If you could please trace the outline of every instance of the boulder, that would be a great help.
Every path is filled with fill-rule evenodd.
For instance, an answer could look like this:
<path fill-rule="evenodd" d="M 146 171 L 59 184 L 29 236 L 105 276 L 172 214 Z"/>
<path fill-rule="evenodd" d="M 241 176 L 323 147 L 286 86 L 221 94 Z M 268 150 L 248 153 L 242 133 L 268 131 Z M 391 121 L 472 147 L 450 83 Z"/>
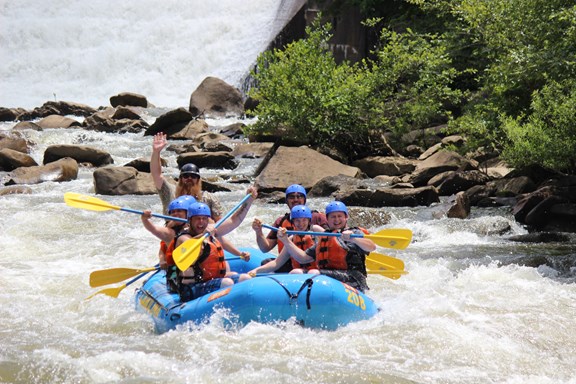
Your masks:
<path fill-rule="evenodd" d="M 241 143 L 236 145 L 232 153 L 234 156 L 238 156 L 242 158 L 262 158 L 266 156 L 270 152 L 274 146 L 274 143 L 268 142 L 262 142 L 260 143 Z"/>
<path fill-rule="evenodd" d="M 113 164 L 114 161 L 109 153 L 92 147 L 81 145 L 54 145 L 47 148 L 44 153 L 43 163 L 47 164 L 65 157 L 69 157 L 74 159 L 80 163 L 89 163 L 97 167 Z"/>
<path fill-rule="evenodd" d="M 23 122 L 18 122 L 12 129 L 13 131 L 28 130 L 40 131 L 44 130 L 37 124 L 33 122 L 29 121 L 21 121 Z"/>
<path fill-rule="evenodd" d="M 158 117 L 155 121 L 144 133 L 145 136 L 151 136 L 161 132 L 172 138 L 171 136 L 179 132 L 187 126 L 193 118 L 192 114 L 184 108 L 181 107 L 170 111 Z"/>
<path fill-rule="evenodd" d="M 150 173 L 150 160 L 147 158 L 139 158 L 131 161 L 126 164 L 124 164 L 124 167 L 132 167 L 136 169 L 140 172 Z M 161 165 L 162 167 L 166 167 L 167 166 L 167 162 L 164 158 L 160 158 Z"/>
<path fill-rule="evenodd" d="M 190 97 L 189 110 L 193 116 L 216 117 L 240 117 L 244 115 L 244 105 L 241 92 L 236 88 L 228 84 L 222 80 L 214 77 L 206 77 Z"/>
<path fill-rule="evenodd" d="M 25 112 L 25 110 L 16 108 L 10 108 L 0 107 L 0 121 L 13 121 L 17 120 L 17 119 L 20 114 Z"/>
<path fill-rule="evenodd" d="M 477 168 L 477 163 L 467 159 L 455 152 L 442 150 L 424 160 L 418 163 L 409 180 L 414 186 L 420 186 L 424 185 L 434 176 L 443 172 L 456 170 L 463 171 L 475 169 Z"/>
<path fill-rule="evenodd" d="M 417 162 L 416 161 L 400 157 L 384 156 L 370 156 L 353 162 L 352 165 L 357 167 L 370 177 L 373 178 L 380 175 L 397 176 L 412 172 L 416 167 Z"/>
<path fill-rule="evenodd" d="M 50 115 L 43 118 L 37 123 L 42 129 L 57 128 L 61 128 L 80 127 L 81 123 L 71 118 L 58 115 Z"/>
<path fill-rule="evenodd" d="M 563 176 L 557 179 L 551 179 L 542 184 L 542 186 L 533 192 L 521 195 L 513 209 L 513 213 L 516 221 L 530 226 L 534 229 L 540 230 L 576 232 L 576 177 L 572 176 Z"/>
<path fill-rule="evenodd" d="M 198 119 L 200 120 L 194 120 L 190 121 L 180 130 L 169 135 L 169 139 L 180 140 L 193 140 L 198 136 L 205 133 L 209 133 L 209 127 L 205 120 Z"/>
<path fill-rule="evenodd" d="M 232 139 L 238 139 L 242 137 L 244 133 L 243 134 L 243 130 L 246 125 L 242 123 L 235 123 L 221 128 L 220 131 L 221 134 L 226 136 Z"/>
<path fill-rule="evenodd" d="M 181 168 L 184 164 L 193 163 L 201 168 L 234 169 L 238 166 L 238 162 L 230 152 L 187 152 L 179 155 L 177 159 L 178 167 Z"/>
<path fill-rule="evenodd" d="M 478 168 L 484 172 L 489 176 L 493 178 L 503 178 L 509 176 L 514 169 L 509 166 L 506 162 L 498 157 L 494 157 L 487 160 L 479 164 Z"/>
<path fill-rule="evenodd" d="M 57 101 L 48 101 L 41 106 L 36 108 L 32 111 L 22 113 L 18 117 L 19 120 L 33 120 L 33 119 L 46 117 L 50 115 L 57 115 L 64 116 L 69 115 L 86 117 L 96 113 L 95 109 L 87 105 L 73 102 Z"/>
<path fill-rule="evenodd" d="M 312 197 L 325 197 L 329 196 L 332 197 L 340 191 L 343 190 L 371 189 L 373 190 L 377 188 L 378 184 L 369 179 L 362 179 L 350 176 L 339 174 L 340 175 L 328 176 L 323 178 L 313 185 L 308 192 L 308 195 Z"/>
<path fill-rule="evenodd" d="M 147 108 L 149 104 L 146 97 L 142 95 L 128 92 L 124 92 L 110 97 L 110 103 L 112 107 L 125 106 L 133 106 Z"/>
<path fill-rule="evenodd" d="M 151 174 L 138 172 L 135 168 L 129 167 L 118 167 L 108 166 L 96 169 L 93 174 L 95 193 L 106 195 L 148 195 L 157 193 Z"/>
<path fill-rule="evenodd" d="M 277 191 L 284 191 L 289 185 L 297 183 L 302 185 L 308 190 L 325 177 L 330 176 L 343 175 L 353 177 L 360 177 L 361 173 L 360 169 L 343 164 L 325 155 L 323 155 L 305 146 L 299 147 L 285 147 L 281 146 L 276 151 L 255 180 L 258 189 L 266 192 Z"/>
<path fill-rule="evenodd" d="M 37 166 L 37 162 L 30 156 L 21 152 L 17 151 L 8 148 L 0 149 L 0 170 L 5 171 L 11 171 L 15 169 L 20 167 L 24 167 Z"/>
<path fill-rule="evenodd" d="M 476 185 L 482 185 L 490 181 L 492 179 L 487 175 L 477 170 L 472 170 L 470 171 L 449 171 L 438 174 L 430 179 L 427 184 L 437 187 L 438 193 L 442 196 L 449 196 L 462 191 L 463 192 Z"/>
<path fill-rule="evenodd" d="M 115 111 L 111 117 L 115 120 L 120 120 L 124 119 L 133 120 L 141 120 L 141 116 L 132 109 L 126 107 L 120 106 L 121 107 L 117 107 Z"/>
<path fill-rule="evenodd" d="M 436 188 L 431 186 L 407 189 L 381 188 L 374 190 L 365 189 L 345 190 L 336 192 L 334 197 L 347 205 L 353 205 L 367 207 L 398 207 L 407 206 L 411 207 L 422 206 L 427 206 L 440 201 Z"/>
<path fill-rule="evenodd" d="M 206 132 L 200 134 L 195 137 L 193 141 L 194 145 L 195 145 L 201 149 L 205 149 L 209 147 L 215 147 L 213 146 L 219 144 L 223 141 L 227 141 L 230 139 L 226 136 L 218 133 L 212 132 Z M 232 150 L 232 148 L 229 148 L 230 153 Z"/>
<path fill-rule="evenodd" d="M 455 218 L 464 219 L 468 217 L 470 213 L 471 206 L 470 205 L 470 201 L 467 195 L 463 191 L 457 193 L 455 197 L 451 202 L 452 204 L 446 213 L 446 217 L 451 218 Z"/>
<path fill-rule="evenodd" d="M 20 134 L 4 135 L 0 133 L 0 149 L 6 148 L 14 150 L 23 153 L 30 153 L 29 145 L 28 141 L 20 136 Z"/>
<path fill-rule="evenodd" d="M 48 181 L 60 182 L 65 181 L 76 180 L 78 173 L 78 164 L 73 158 L 64 158 L 48 164 L 40 166 L 25 167 L 17 168 L 9 174 L 9 180 L 4 185 L 25 184 L 36 184 Z"/>
<path fill-rule="evenodd" d="M 108 107 L 86 118 L 84 123 L 87 129 L 96 131 L 114 133 L 139 133 L 148 128 L 150 126 L 136 114 L 131 112 L 128 108 L 122 108 L 120 113 L 116 109 Z"/>

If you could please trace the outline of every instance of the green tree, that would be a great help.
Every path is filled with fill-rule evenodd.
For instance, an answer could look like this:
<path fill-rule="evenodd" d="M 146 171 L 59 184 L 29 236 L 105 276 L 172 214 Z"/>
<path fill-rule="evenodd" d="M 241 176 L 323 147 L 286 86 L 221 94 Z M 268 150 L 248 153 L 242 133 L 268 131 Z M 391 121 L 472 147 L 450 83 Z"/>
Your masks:
<path fill-rule="evenodd" d="M 311 28 L 307 28 L 307 38 L 291 43 L 283 50 L 277 49 L 263 53 L 257 60 L 257 71 L 252 74 L 258 85 L 250 91 L 249 95 L 260 102 L 254 112 L 258 117 L 258 121 L 247 129 L 249 134 L 261 134 L 280 133 L 289 137 L 304 140 L 315 146 L 327 145 L 339 147 L 345 151 L 360 147 L 367 134 L 367 126 L 358 121 L 358 110 L 359 100 L 364 97 L 365 92 L 362 88 L 362 72 L 347 63 L 337 65 L 328 47 L 330 24 L 322 26 L 317 22 Z"/>
<path fill-rule="evenodd" d="M 518 166 L 533 164 L 538 164 L 555 169 L 572 173 L 576 172 L 576 140 L 572 139 L 576 136 L 576 81 L 572 80 L 562 84 L 552 81 L 540 90 L 534 92 L 530 115 L 522 123 L 523 118 L 503 117 L 503 126 L 510 140 L 504 151 L 505 156 Z"/>
<path fill-rule="evenodd" d="M 375 51 L 375 60 L 366 62 L 365 88 L 371 91 L 365 102 L 364 110 L 368 113 L 370 126 L 391 131 L 397 137 L 411 130 L 425 128 L 432 124 L 445 122 L 451 118 L 450 108 L 459 102 L 464 95 L 461 91 L 453 88 L 453 83 L 459 72 L 451 65 L 451 59 L 446 50 L 445 39 L 441 36 L 430 34 L 418 34 L 409 29 L 404 33 L 397 33 L 384 28 L 381 33 L 381 48 Z"/>
<path fill-rule="evenodd" d="M 447 106 L 459 100 L 461 92 L 453 90 L 450 84 L 458 71 L 450 67 L 450 60 L 443 47 L 441 38 L 434 35 L 419 35 L 408 30 L 404 35 L 384 30 L 381 36 L 381 49 L 375 52 L 376 60 L 369 60 L 353 65 L 346 63 L 336 64 L 328 46 L 330 24 L 322 26 L 318 22 L 307 30 L 307 38 L 290 44 L 285 49 L 267 52 L 260 56 L 257 65 L 258 71 L 253 74 L 258 84 L 249 94 L 260 103 L 254 112 L 258 117 L 258 121 L 247 129 L 252 134 L 265 134 L 281 130 L 285 136 L 305 139 L 314 146 L 328 145 L 337 147 L 352 160 L 360 156 L 375 153 L 382 149 L 383 132 L 388 131 L 398 136 L 410 130 L 427 127 L 431 122 L 446 121 L 449 117 Z"/>

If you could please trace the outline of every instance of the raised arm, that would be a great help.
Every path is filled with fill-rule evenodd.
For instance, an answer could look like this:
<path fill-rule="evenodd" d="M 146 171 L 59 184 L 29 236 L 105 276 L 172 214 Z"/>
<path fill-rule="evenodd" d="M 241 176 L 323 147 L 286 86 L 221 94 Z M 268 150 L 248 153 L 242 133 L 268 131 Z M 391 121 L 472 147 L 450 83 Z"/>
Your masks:
<path fill-rule="evenodd" d="M 165 181 L 162 172 L 160 153 L 167 145 L 166 134 L 162 132 L 155 134 L 153 138 L 152 153 L 150 161 L 150 169 L 151 173 L 156 189 L 159 190 L 162 188 L 162 185 Z"/>
<path fill-rule="evenodd" d="M 256 234 L 256 240 L 260 251 L 264 252 L 268 252 L 274 248 L 277 244 L 277 239 L 271 239 L 265 236 L 262 229 L 262 223 L 260 219 L 256 218 L 252 222 L 252 227 Z"/>
<path fill-rule="evenodd" d="M 257 189 L 252 186 L 248 188 L 247 192 L 250 196 L 250 198 L 246 200 L 246 202 L 242 204 L 238 210 L 218 227 L 217 232 L 218 236 L 223 236 L 237 228 L 242 222 L 246 216 L 253 202 L 257 196 Z"/>
<path fill-rule="evenodd" d="M 283 243 L 284 247 L 283 251 L 287 250 L 290 256 L 294 258 L 298 263 L 305 264 L 314 261 L 314 259 L 308 255 L 305 251 L 296 246 L 292 241 L 291 237 L 288 236 L 286 232 L 286 228 L 279 228 L 277 234 L 279 240 Z"/>
<path fill-rule="evenodd" d="M 156 225 L 151 222 L 151 210 L 145 210 L 141 216 L 141 219 L 144 226 L 148 231 L 161 240 L 168 243 L 174 238 L 175 234 L 174 230 L 169 227 Z"/>

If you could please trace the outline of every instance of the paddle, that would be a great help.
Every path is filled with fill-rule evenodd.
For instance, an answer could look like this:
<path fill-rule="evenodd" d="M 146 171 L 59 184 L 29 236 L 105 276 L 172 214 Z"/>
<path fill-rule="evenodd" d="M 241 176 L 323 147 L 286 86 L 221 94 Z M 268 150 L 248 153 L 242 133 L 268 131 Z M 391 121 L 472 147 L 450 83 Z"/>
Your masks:
<path fill-rule="evenodd" d="M 90 287 L 96 287 L 116 283 L 127 279 L 139 274 L 146 272 L 146 273 L 158 269 L 158 264 L 154 267 L 143 269 L 119 268 L 115 268 L 103 270 L 99 270 L 95 271 L 90 274 Z"/>
<path fill-rule="evenodd" d="M 182 271 L 184 271 L 194 264 L 199 257 L 201 245 L 205 238 L 209 236 L 209 233 L 205 233 L 201 238 L 194 238 L 187 240 L 179 246 L 173 251 L 173 258 L 178 268 Z M 242 206 L 242 204 L 252 196 L 251 194 L 247 194 L 239 203 L 215 224 L 215 228 L 217 228 L 233 214 L 237 210 Z"/>
<path fill-rule="evenodd" d="M 376 253 L 371 253 L 366 259 L 366 266 L 369 274 L 380 274 L 392 279 L 396 279 L 400 278 L 402 274 L 407 274 L 408 272 L 404 270 L 404 264 L 402 260 L 394 258 L 389 256 L 383 255 Z M 381 262 L 373 256 L 386 257 L 385 261 Z"/>
<path fill-rule="evenodd" d="M 115 206 L 95 197 L 83 195 L 72 192 L 66 192 L 64 195 L 64 200 L 66 204 L 72 207 L 96 211 L 119 210 L 142 215 L 143 211 Z M 163 215 L 161 214 L 152 213 L 151 215 L 155 217 L 182 222 L 187 222 L 186 219 Z"/>
<path fill-rule="evenodd" d="M 123 268 L 115 268 L 100 270 L 95 271 L 90 274 L 90 287 L 96 287 L 116 283 L 127 279 L 141 273 L 145 272 L 149 272 L 158 269 L 159 265 L 157 264 L 156 266 L 148 268 L 143 269 Z M 231 257 L 226 259 L 226 261 L 237 260 L 243 259 L 240 257 Z"/>
<path fill-rule="evenodd" d="M 369 262 L 374 266 L 378 265 L 380 267 L 371 269 L 379 269 L 383 268 L 391 270 L 404 270 L 404 262 L 400 259 L 389 256 L 373 252 L 367 256 L 366 260 L 367 262 L 367 267 Z"/>
<path fill-rule="evenodd" d="M 84 300 L 88 300 L 90 299 L 98 294 L 105 294 L 111 297 L 116 298 L 117 298 L 122 290 L 144 276 L 150 272 L 143 272 L 143 273 L 126 283 L 118 287 L 111 288 L 107 288 L 99 291 L 93 294 Z M 160 270 L 158 269 L 154 274 L 158 273 Z"/>
<path fill-rule="evenodd" d="M 400 278 L 403 275 L 408 273 L 407 271 L 391 270 L 367 270 L 368 275 L 369 274 L 378 274 L 395 280 Z"/>
<path fill-rule="evenodd" d="M 377 245 L 388 248 L 397 249 L 405 249 L 411 241 L 412 237 L 412 231 L 408 229 L 384 229 L 372 234 L 367 235 L 365 234 L 352 234 L 351 237 L 360 238 L 366 238 L 372 240 Z M 328 236 L 341 237 L 342 233 L 322 232 L 296 231 L 287 230 L 287 234 L 289 234 L 319 236 Z M 278 228 L 264 224 L 263 227 L 277 231 Z"/>

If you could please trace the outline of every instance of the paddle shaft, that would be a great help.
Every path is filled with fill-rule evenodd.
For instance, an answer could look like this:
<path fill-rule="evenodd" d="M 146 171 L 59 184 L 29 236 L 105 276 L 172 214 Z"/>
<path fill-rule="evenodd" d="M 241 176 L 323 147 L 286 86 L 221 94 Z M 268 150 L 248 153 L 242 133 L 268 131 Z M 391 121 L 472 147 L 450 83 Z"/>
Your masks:
<path fill-rule="evenodd" d="M 343 233 L 323 232 L 301 231 L 287 230 L 286 233 L 290 235 L 299 235 L 324 236 L 341 237 Z M 270 229 L 276 231 L 278 230 L 278 228 L 265 224 L 261 225 L 268 229 Z M 363 236 L 365 235 L 357 234 L 351 234 L 350 237 L 361 238 L 365 237 Z"/>
<path fill-rule="evenodd" d="M 183 218 L 179 218 L 171 216 L 155 213 L 151 213 L 151 216 L 159 218 L 164 218 L 162 219 L 177 221 L 185 223 L 187 222 L 187 220 Z M 128 208 L 122 208 L 121 206 L 120 210 L 127 212 L 134 213 L 142 215 L 145 212 L 137 210 Z"/>
<path fill-rule="evenodd" d="M 119 210 L 131 213 L 142 215 L 143 211 L 116 206 L 98 198 L 91 196 L 83 195 L 72 192 L 68 192 L 64 194 L 64 200 L 69 206 L 91 210 L 99 211 L 114 210 Z M 182 222 L 187 222 L 186 219 L 169 216 L 155 213 L 150 214 L 155 217 Z"/>

